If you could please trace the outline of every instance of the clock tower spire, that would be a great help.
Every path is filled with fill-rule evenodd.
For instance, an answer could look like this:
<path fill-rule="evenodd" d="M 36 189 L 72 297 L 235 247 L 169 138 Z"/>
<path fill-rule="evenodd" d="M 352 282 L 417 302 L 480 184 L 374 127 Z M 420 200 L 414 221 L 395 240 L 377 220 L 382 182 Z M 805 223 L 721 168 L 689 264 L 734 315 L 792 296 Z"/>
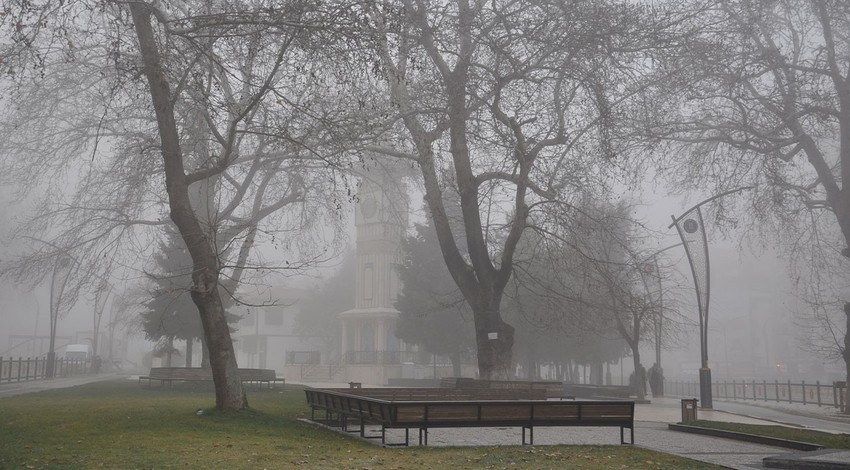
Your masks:
<path fill-rule="evenodd" d="M 397 267 L 402 261 L 401 242 L 407 228 L 408 216 L 407 196 L 399 181 L 391 179 L 390 175 L 377 175 L 369 172 L 361 182 L 355 211 L 357 272 L 356 279 L 355 308 L 339 314 L 342 325 L 341 349 L 349 380 L 384 385 L 389 377 L 400 377 L 401 349 L 402 345 L 395 335 L 396 325 L 399 313 L 394 306 L 400 287 Z"/>

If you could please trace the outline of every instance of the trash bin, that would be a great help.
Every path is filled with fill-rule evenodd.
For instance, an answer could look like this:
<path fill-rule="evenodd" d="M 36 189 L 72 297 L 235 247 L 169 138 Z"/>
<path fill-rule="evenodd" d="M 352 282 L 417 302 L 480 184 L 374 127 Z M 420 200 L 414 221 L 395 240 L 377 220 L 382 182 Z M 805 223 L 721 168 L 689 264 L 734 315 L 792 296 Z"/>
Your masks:
<path fill-rule="evenodd" d="M 697 399 L 682 399 L 681 402 L 682 422 L 697 421 Z"/>

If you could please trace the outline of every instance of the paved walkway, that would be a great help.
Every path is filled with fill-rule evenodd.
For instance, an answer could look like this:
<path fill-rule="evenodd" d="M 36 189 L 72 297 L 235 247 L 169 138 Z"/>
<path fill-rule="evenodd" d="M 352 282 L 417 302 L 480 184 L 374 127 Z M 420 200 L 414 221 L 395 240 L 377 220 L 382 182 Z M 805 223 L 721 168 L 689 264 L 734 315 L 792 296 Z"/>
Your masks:
<path fill-rule="evenodd" d="M 70 377 L 38 380 L 18 382 L 4 382 L 0 383 L 0 398 L 10 397 L 30 393 L 48 390 L 71 387 L 99 381 L 110 380 L 127 377 L 127 374 L 106 373 L 95 375 L 85 375 Z"/>
<path fill-rule="evenodd" d="M 810 405 L 808 410 L 804 407 L 793 410 L 787 410 L 780 408 L 773 408 L 768 404 L 759 402 L 723 401 L 714 400 L 714 408 L 739 415 L 752 416 L 777 423 L 834 433 L 850 433 L 850 416 L 839 415 L 835 407 L 825 408 L 836 412 L 826 415 L 814 405 Z"/>

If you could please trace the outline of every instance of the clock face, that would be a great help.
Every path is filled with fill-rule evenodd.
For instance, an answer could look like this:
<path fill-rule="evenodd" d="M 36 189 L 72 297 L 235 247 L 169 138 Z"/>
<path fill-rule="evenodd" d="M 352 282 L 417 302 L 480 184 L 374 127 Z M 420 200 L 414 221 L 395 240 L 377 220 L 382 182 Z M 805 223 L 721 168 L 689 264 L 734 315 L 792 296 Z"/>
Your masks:
<path fill-rule="evenodd" d="M 373 194 L 367 194 L 363 199 L 361 203 L 361 208 L 364 218 L 369 219 L 375 216 L 377 208 L 377 202 Z"/>

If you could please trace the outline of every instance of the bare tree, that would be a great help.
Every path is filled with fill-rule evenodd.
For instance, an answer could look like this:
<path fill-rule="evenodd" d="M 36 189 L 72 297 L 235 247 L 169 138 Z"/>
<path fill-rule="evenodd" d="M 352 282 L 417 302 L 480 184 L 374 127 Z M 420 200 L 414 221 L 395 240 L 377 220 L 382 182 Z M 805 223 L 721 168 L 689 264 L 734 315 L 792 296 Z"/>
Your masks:
<path fill-rule="evenodd" d="M 648 50 L 658 45 L 656 34 L 664 21 L 650 21 L 643 8 L 595 2 L 455 1 L 446 3 L 406 0 L 369 7 L 377 63 L 385 78 L 392 111 L 386 135 L 395 135 L 393 148 L 376 148 L 372 150 L 411 160 L 420 168 L 427 202 L 449 272 L 473 311 L 480 377 L 510 377 L 514 330 L 503 318 L 500 308 L 504 291 L 513 271 L 514 252 L 526 229 L 528 217 L 550 201 L 563 200 L 576 188 L 603 179 L 596 167 L 609 161 L 624 142 L 611 127 L 641 88 L 639 69 L 647 64 Z M 454 234 L 445 211 L 446 198 L 458 198 L 465 235 Z M 457 247 L 458 237 L 467 249 Z"/>
<path fill-rule="evenodd" d="M 538 376 L 539 365 L 544 362 L 559 371 L 558 377 L 579 384 L 578 366 L 590 366 L 590 383 L 603 384 L 604 364 L 617 360 L 625 354 L 624 343 L 608 318 L 599 314 L 597 307 L 609 294 L 585 281 L 594 273 L 588 270 L 587 259 L 592 256 L 583 245 L 584 240 L 595 240 L 604 234 L 579 220 L 584 209 L 571 211 L 573 215 L 568 223 L 553 223 L 557 218 L 553 217 L 544 224 L 533 222 L 529 225 L 536 230 L 525 237 L 518 248 L 515 261 L 515 272 L 506 291 L 504 308 L 508 317 L 516 327 L 518 352 L 517 360 L 532 377 Z"/>
<path fill-rule="evenodd" d="M 664 80 L 656 106 L 669 106 L 668 118 L 650 129 L 655 136 L 681 144 L 675 158 L 665 161 L 663 168 L 675 176 L 680 187 L 716 191 L 757 184 L 759 189 L 749 192 L 753 217 L 761 234 L 785 240 L 813 227 L 810 221 L 824 213 L 833 218 L 842 236 L 844 248 L 834 254 L 850 257 L 850 138 L 850 38 L 845 33 L 850 27 L 850 11 L 845 2 L 784 0 L 775 2 L 713 1 L 691 34 L 680 44 L 685 47 L 665 58 L 663 69 L 677 80 Z"/>
<path fill-rule="evenodd" d="M 192 257 L 192 297 L 199 310 L 211 361 L 218 408 L 231 411 L 248 405 L 237 372 L 236 362 L 219 287 L 233 295 L 248 273 L 260 276 L 272 270 L 296 269 L 326 254 L 323 246 L 293 236 L 320 221 L 320 214 L 337 207 L 334 170 L 318 149 L 332 138 L 334 113 L 326 96 L 317 93 L 330 68 L 314 58 L 309 25 L 335 12 L 306 11 L 304 5 L 235 5 L 225 13 L 206 3 L 178 2 L 165 9 L 148 3 L 110 4 L 48 2 L 40 5 L 21 4 L 4 26 L 15 33 L 11 57 L 13 116 L 2 121 L 11 138 L 0 147 L 6 176 L 36 189 L 67 173 L 81 181 L 72 200 L 54 198 L 21 231 L 47 231 L 52 243 L 8 265 L 7 274 L 36 283 L 57 250 L 78 253 L 87 274 L 75 278 L 83 286 L 115 258 L 131 267 L 133 251 L 145 259 L 157 234 L 139 229 L 164 225 L 166 214 L 175 223 Z M 274 263 L 264 263 L 251 252 L 259 236 L 285 253 Z M 61 44 L 59 57 L 54 52 L 56 43 Z"/>
<path fill-rule="evenodd" d="M 835 255 L 843 249 L 843 241 L 837 236 L 834 219 L 825 217 L 813 218 L 807 231 L 800 235 L 798 242 L 800 248 L 792 250 L 792 263 L 795 273 L 795 285 L 806 309 L 796 312 L 799 318 L 798 327 L 802 333 L 799 337 L 800 348 L 829 361 L 843 361 L 845 365 L 845 374 L 850 377 L 850 337 L 847 333 L 850 329 L 850 308 L 846 300 L 850 294 L 850 268 L 846 257 Z"/>

